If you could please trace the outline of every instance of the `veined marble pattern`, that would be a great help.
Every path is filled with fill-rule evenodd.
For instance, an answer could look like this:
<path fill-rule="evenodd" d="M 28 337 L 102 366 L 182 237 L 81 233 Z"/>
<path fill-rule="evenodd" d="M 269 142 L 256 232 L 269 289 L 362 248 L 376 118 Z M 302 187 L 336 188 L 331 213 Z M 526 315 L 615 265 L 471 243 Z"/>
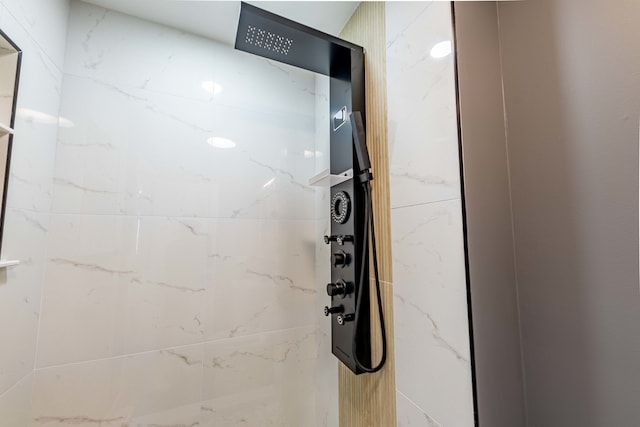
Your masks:
<path fill-rule="evenodd" d="M 285 426 L 296 427 L 304 425 L 314 425 L 315 415 L 315 395 L 314 376 L 316 369 L 316 326 L 268 333 L 212 342 L 205 345 L 203 404 L 203 425 L 215 427 L 244 425 L 267 426 Z"/>
<path fill-rule="evenodd" d="M 13 20 L 25 30 L 37 45 L 39 50 L 45 54 L 61 70 L 63 65 L 69 8 L 69 0 L 48 0 L 44 2 L 37 0 L 0 0 L 0 4 L 4 5 L 5 9 L 0 15 L 5 21 L 0 23 L 4 29 L 6 20 Z M 14 39 L 22 49 L 24 47 Z"/>
<path fill-rule="evenodd" d="M 452 53 L 439 58 L 431 55 L 431 49 L 439 43 L 452 40 L 451 2 L 419 2 L 415 3 L 387 3 L 386 9 L 388 99 L 393 251 L 396 370 L 398 397 L 398 423 L 400 427 L 425 426 L 467 427 L 473 425 L 473 400 L 460 193 L 454 59 Z"/>
<path fill-rule="evenodd" d="M 257 57 L 206 39 L 80 2 L 71 9 L 68 39 L 76 41 L 80 46 L 66 50 L 65 73 L 104 81 L 119 87 L 146 89 L 194 99 L 210 100 L 223 105 L 277 111 L 296 112 L 301 105 L 314 103 L 313 83 L 314 75 L 308 72 Z M 222 90 L 215 95 L 202 90 L 202 81 L 213 81 L 219 84 Z"/>
<path fill-rule="evenodd" d="M 396 330 L 397 388 L 424 411 L 445 425 L 465 427 L 473 424 L 473 408 L 465 275 L 460 200 L 455 200 L 392 210 L 394 274 L 394 298 Z"/>
<path fill-rule="evenodd" d="M 317 368 L 315 374 L 316 415 L 317 427 L 334 427 L 339 425 L 338 412 L 338 361 L 331 352 L 331 322 L 329 317 L 325 317 L 322 308 L 330 303 L 330 299 L 325 292 L 318 292 L 314 309 L 315 319 L 317 326 Z M 324 243 L 323 236 L 330 234 L 330 218 L 329 214 L 330 192 L 328 188 L 315 187 L 316 198 L 315 251 L 315 275 L 316 289 L 323 290 L 331 280 L 330 258 L 331 254 L 330 246 Z M 317 75 L 316 79 L 315 148 L 316 174 L 329 169 L 330 164 L 330 123 L 329 100 L 330 80 L 325 76 Z"/>
<path fill-rule="evenodd" d="M 10 13 L 4 13 L 0 25 L 3 29 L 23 51 L 14 138 L 7 203 L 8 207 L 48 212 L 51 206 L 56 139 L 58 128 L 58 115 L 62 78 L 61 70 L 40 47 Z M 13 7 L 20 9 L 22 6 L 16 2 Z"/>
<path fill-rule="evenodd" d="M 396 397 L 398 418 L 398 427 L 443 427 L 443 426 L 419 408 L 405 396 L 402 393 L 398 392 Z"/>
<path fill-rule="evenodd" d="M 249 110 L 238 109 L 146 91 L 124 89 L 104 83 L 67 75 L 61 109 L 63 115 L 74 122 L 76 126 L 60 130 L 55 179 L 54 212 L 71 213 L 130 214 L 236 218 L 267 218 L 312 219 L 314 190 L 306 185 L 313 174 L 314 131 L 313 109 L 285 116 L 274 113 L 267 115 Z M 228 138 L 238 144 L 233 148 L 227 149 L 210 146 L 206 141 L 213 136 Z"/>
<path fill-rule="evenodd" d="M 29 426 L 72 426 L 88 427 L 97 425 L 108 426 L 147 427 L 163 425 L 193 426 L 197 425 L 200 409 L 198 403 L 201 397 L 202 385 L 203 345 L 197 345 L 170 349 L 82 363 L 53 368 L 36 370 L 34 384 L 33 407 Z"/>
<path fill-rule="evenodd" d="M 267 426 L 320 426 L 325 424 L 316 424 L 314 375 L 317 369 L 316 326 L 304 327 L 215 341 L 196 345 L 179 347 L 37 370 L 35 376 L 33 406 L 29 426 L 76 426 L 89 427 L 98 424 L 105 426 L 149 427 L 168 426 L 190 427 L 199 426 L 232 427 L 244 425 Z"/>
<path fill-rule="evenodd" d="M 209 270 L 208 275 L 208 288 L 204 318 L 206 338 L 210 340 L 235 337 L 314 324 L 318 289 L 314 278 L 315 254 L 315 221 L 231 220 L 210 221 L 210 247 L 207 254 Z"/>
<path fill-rule="evenodd" d="M 312 324 L 315 316 L 310 308 L 315 302 L 316 288 L 313 276 L 315 258 L 314 221 L 212 220 L 176 218 L 54 215 L 52 219 L 39 348 L 38 367 L 50 366 L 231 337 Z"/>
<path fill-rule="evenodd" d="M 20 210 L 8 209 L 6 214 L 3 256 L 9 259 L 21 260 L 20 266 L 0 270 L 0 336 L 2 340 L 2 351 L 0 351 L 0 395 L 17 381 L 33 370 L 34 362 L 42 283 L 49 216 L 45 214 Z"/>
<path fill-rule="evenodd" d="M 416 2 L 412 3 L 389 3 L 386 9 L 387 65 L 389 132 L 391 207 L 400 207 L 440 200 L 446 200 L 460 197 L 456 103 L 453 55 L 437 58 L 430 56 L 431 48 L 440 42 L 452 40 L 450 2 Z"/>
<path fill-rule="evenodd" d="M 0 273 L 0 341 L 2 345 L 0 358 L 0 427 L 27 426 L 31 397 L 31 383 L 34 364 L 47 234 L 51 201 L 60 88 L 62 77 L 62 52 L 64 51 L 68 5 L 64 0 L 56 0 L 45 2 L 26 0 L 0 0 L 0 27 L 23 51 L 18 102 L 19 113 L 15 125 L 16 134 L 14 138 L 2 251 L 2 258 L 21 260 L 20 266 L 3 269 Z"/>
<path fill-rule="evenodd" d="M 336 392 L 338 388 L 338 359 L 332 354 L 331 331 L 331 322 L 329 317 L 325 317 L 322 308 L 330 303 L 330 299 L 325 292 L 318 292 L 314 309 L 315 319 L 317 326 L 317 359 L 318 368 L 315 374 L 316 402 L 318 427 L 334 427 L 338 425 L 338 396 Z M 323 236 L 330 234 L 330 221 L 328 217 L 329 205 L 328 189 L 317 189 L 320 218 L 316 222 L 316 233 L 315 276 L 316 288 L 324 290 L 326 286 L 331 280 L 330 258 L 331 254 L 330 245 L 326 245 L 323 240 Z"/>
<path fill-rule="evenodd" d="M 328 100 L 316 95 L 315 75 L 235 51 L 229 47 L 80 2 L 72 2 L 59 128 L 41 140 L 58 137 L 57 151 L 38 152 L 56 159 L 55 171 L 50 165 L 23 190 L 38 197 L 14 203 L 27 209 L 54 210 L 31 225 L 48 237 L 45 280 L 30 420 L 17 425 L 42 426 L 238 426 L 243 425 L 280 426 L 333 426 L 338 401 L 326 402 L 317 396 L 317 389 L 335 390 L 336 362 L 330 354 L 329 337 L 317 324 L 323 306 L 316 279 L 318 219 L 315 205 L 317 192 L 306 185 L 320 159 L 314 114 Z M 211 135 L 235 140 L 236 148 L 222 150 L 206 143 Z M 215 94 L 202 90 L 203 81 L 216 81 L 223 89 Z M 59 95 L 61 79 L 54 85 L 43 80 L 43 89 Z M 50 117 L 58 116 L 57 108 L 42 107 Z"/>
<path fill-rule="evenodd" d="M 101 216 L 61 216 L 55 215 L 52 219 L 49 237 L 49 249 L 40 330 L 37 366 L 43 367 L 200 342 L 204 339 L 203 308 L 206 291 L 208 234 L 200 231 L 204 226 L 197 222 L 171 219 Z"/>

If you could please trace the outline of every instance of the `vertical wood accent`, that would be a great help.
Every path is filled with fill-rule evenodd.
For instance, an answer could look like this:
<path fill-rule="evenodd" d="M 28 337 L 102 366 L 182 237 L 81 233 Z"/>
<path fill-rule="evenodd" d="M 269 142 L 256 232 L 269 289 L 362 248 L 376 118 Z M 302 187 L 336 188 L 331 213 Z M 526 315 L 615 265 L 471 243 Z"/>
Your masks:
<path fill-rule="evenodd" d="M 339 364 L 339 415 L 340 427 L 396 427 L 396 397 L 395 376 L 393 302 L 389 176 L 388 134 L 387 129 L 385 10 L 385 2 L 362 2 L 345 27 L 340 36 L 345 39 L 365 48 L 366 127 L 367 135 L 367 145 L 371 159 L 374 178 L 372 182 L 372 195 L 382 299 L 387 335 L 387 361 L 383 369 L 375 374 L 363 374 L 357 377 L 343 365 Z M 374 362 L 379 360 L 381 344 L 375 295 L 374 280 L 371 280 L 372 350 Z"/>

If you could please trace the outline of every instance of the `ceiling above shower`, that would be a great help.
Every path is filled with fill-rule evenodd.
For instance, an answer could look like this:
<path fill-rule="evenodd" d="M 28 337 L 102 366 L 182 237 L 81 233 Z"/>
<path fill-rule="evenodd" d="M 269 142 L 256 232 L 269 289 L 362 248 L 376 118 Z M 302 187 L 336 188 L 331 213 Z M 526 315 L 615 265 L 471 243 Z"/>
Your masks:
<path fill-rule="evenodd" d="M 192 33 L 231 45 L 234 43 L 240 8 L 240 1 L 174 0 L 81 0 L 86 2 Z M 249 1 L 248 3 L 330 34 L 337 35 L 360 2 L 354 1 L 319 1 L 315 2 L 299 1 Z"/>

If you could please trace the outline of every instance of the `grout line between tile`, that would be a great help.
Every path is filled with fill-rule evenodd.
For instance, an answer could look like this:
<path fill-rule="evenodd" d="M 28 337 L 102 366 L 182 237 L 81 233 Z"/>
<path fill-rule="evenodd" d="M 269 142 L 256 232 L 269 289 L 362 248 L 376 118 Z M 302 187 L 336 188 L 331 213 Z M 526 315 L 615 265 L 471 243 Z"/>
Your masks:
<path fill-rule="evenodd" d="M 38 48 L 61 74 L 63 74 L 63 64 L 57 64 L 49 54 L 44 48 L 32 35 L 32 30 L 26 28 L 7 6 L 0 4 L 7 15 L 11 16 L 17 25 L 24 31 L 27 36 Z M 64 41 L 66 46 L 66 32 L 65 34 Z"/>
<path fill-rule="evenodd" d="M 407 208 L 416 207 L 420 206 L 427 205 L 452 201 L 461 200 L 461 197 L 454 197 L 456 198 L 451 198 L 431 201 L 419 203 L 406 205 L 392 207 L 391 210 L 397 210 Z"/>
<path fill-rule="evenodd" d="M 396 392 L 422 413 L 429 417 L 431 419 L 435 421 L 438 425 L 443 426 L 443 424 L 439 422 L 439 421 L 429 414 L 423 409 L 415 402 L 403 393 L 398 389 L 396 389 Z"/>
<path fill-rule="evenodd" d="M 80 361 L 42 367 L 36 367 L 33 372 L 45 371 L 47 370 L 61 368 L 89 363 L 98 362 L 114 359 L 118 359 L 160 352 L 170 350 L 176 350 L 189 347 L 195 347 L 215 343 L 219 343 L 264 335 L 273 334 L 282 332 L 307 329 L 316 327 L 316 323 L 310 323 L 310 324 L 289 328 L 260 332 L 248 335 L 244 335 L 204 341 L 188 344 L 176 346 L 160 348 L 118 355 Z M 204 353 L 203 355 L 203 364 L 204 362 Z"/>
<path fill-rule="evenodd" d="M 6 395 L 11 391 L 16 388 L 19 384 L 25 380 L 28 376 L 33 374 L 33 370 L 28 372 L 21 377 L 16 381 L 15 381 L 13 385 L 7 389 L 7 390 L 0 394 L 0 399 Z"/>
<path fill-rule="evenodd" d="M 44 212 L 32 211 L 38 213 L 42 213 L 57 217 L 73 216 L 80 217 L 110 217 L 122 219 L 139 218 L 143 219 L 190 220 L 204 220 L 233 221 L 249 221 L 272 222 L 307 222 L 324 221 L 317 218 L 254 218 L 244 217 L 240 218 L 228 217 L 198 216 L 187 216 L 183 215 L 179 216 L 172 215 L 150 214 L 141 215 L 133 213 L 124 214 L 118 213 L 92 213 L 56 212 Z M 15 208 L 21 210 L 23 209 Z"/>

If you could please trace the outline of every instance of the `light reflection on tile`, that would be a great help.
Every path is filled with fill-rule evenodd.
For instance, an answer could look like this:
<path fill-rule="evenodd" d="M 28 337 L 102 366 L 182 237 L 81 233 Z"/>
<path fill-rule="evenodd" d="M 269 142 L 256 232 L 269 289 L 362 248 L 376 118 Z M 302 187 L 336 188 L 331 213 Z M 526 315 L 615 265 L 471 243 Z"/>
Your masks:
<path fill-rule="evenodd" d="M 414 3 L 388 4 L 386 9 L 387 65 L 391 202 L 392 208 L 460 197 L 459 183 L 456 103 L 453 56 L 437 59 L 430 57 L 430 47 L 443 40 L 452 40 L 452 34 L 449 2 L 416 2 Z"/>
<path fill-rule="evenodd" d="M 451 10 L 449 2 L 424 2 L 420 3 L 389 3 L 386 7 L 387 66 L 389 111 L 390 177 L 392 216 L 395 334 L 396 344 L 398 404 L 398 421 L 400 426 L 462 426 L 473 425 L 473 406 L 460 193 L 454 62 L 452 53 L 436 58 L 430 53 L 434 45 L 452 39 Z"/>
<path fill-rule="evenodd" d="M 31 318 L 20 326 L 33 329 L 42 315 L 31 415 L 24 396 L 32 391 L 21 391 L 11 426 L 104 425 L 156 426 L 235 425 L 310 425 L 321 413 L 319 425 L 332 426 L 338 401 L 318 398 L 316 388 L 335 389 L 337 363 L 330 353 L 326 329 L 319 338 L 317 324 L 323 301 L 315 278 L 317 226 L 316 191 L 306 185 L 318 161 L 326 132 L 317 140 L 315 111 L 326 106 L 326 97 L 317 96 L 314 75 L 236 52 L 206 40 L 74 1 L 72 9 L 64 81 L 57 57 L 26 55 L 26 80 L 40 80 L 23 97 L 35 103 L 23 106 L 58 117 L 58 97 L 64 84 L 61 114 L 74 124 L 60 128 L 25 117 L 17 126 L 28 141 L 16 149 L 10 206 L 14 208 L 12 231 L 36 236 L 11 250 L 23 260 L 20 270 L 9 271 L 12 288 L 0 288 L 5 294 L 34 277 L 45 277 L 42 313 L 38 313 L 41 282 L 22 287 L 4 313 L 18 319 L 13 310 Z M 6 355 L 17 369 L 0 373 L 0 387 L 7 388 L 33 367 L 33 330 Z M 211 136 L 225 136 L 237 142 L 234 150 L 218 151 L 205 142 Z M 202 80 L 220 81 L 224 91 L 213 96 L 201 88 Z M 214 363 L 217 356 L 234 368 L 221 373 Z M 41 239 L 42 253 L 23 251 Z M 34 1 L 29 0 L 19 7 L 28 12 Z"/>

